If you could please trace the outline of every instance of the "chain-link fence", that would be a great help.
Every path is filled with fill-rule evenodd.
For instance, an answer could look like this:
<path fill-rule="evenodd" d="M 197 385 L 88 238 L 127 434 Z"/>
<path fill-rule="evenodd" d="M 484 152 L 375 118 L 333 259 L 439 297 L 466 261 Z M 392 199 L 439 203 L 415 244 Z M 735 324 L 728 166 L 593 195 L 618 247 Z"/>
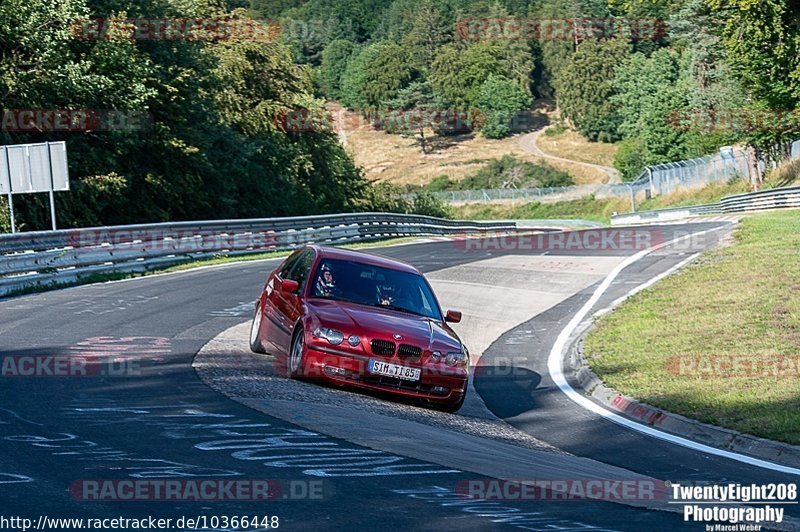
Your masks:
<path fill-rule="evenodd" d="M 656 165 L 646 168 L 635 182 L 637 185 L 646 183 L 652 195 L 668 194 L 677 190 L 697 188 L 714 183 L 727 182 L 734 178 L 750 178 L 750 168 L 748 158 L 743 152 L 730 150 L 719 155 Z"/>
<path fill-rule="evenodd" d="M 594 184 L 546 188 L 461 190 L 433 192 L 433 195 L 442 201 L 453 204 L 474 202 L 521 201 L 536 201 L 544 203 L 578 199 L 593 195 L 597 198 L 620 197 L 633 197 L 637 199 L 647 196 L 656 196 L 682 190 L 702 187 L 714 183 L 725 183 L 735 178 L 750 179 L 750 163 L 746 154 L 740 149 L 723 149 L 716 155 L 656 165 L 645 168 L 634 181 L 620 184 Z M 791 149 L 791 159 L 800 159 L 800 140 L 793 142 Z"/>

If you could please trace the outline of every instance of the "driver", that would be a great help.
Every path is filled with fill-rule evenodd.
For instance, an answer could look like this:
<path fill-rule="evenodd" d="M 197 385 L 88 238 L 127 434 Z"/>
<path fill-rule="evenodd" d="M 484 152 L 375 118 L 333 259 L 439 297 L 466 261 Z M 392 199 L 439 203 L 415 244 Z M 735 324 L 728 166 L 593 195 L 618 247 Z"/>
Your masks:
<path fill-rule="evenodd" d="M 315 291 L 317 296 L 324 297 L 332 297 L 336 288 L 333 270 L 328 263 L 323 263 L 320 269 Z"/>
<path fill-rule="evenodd" d="M 396 299 L 397 295 L 397 291 L 394 285 L 385 282 L 377 284 L 377 300 L 379 305 L 385 306 L 389 306 L 393 305 Z"/>

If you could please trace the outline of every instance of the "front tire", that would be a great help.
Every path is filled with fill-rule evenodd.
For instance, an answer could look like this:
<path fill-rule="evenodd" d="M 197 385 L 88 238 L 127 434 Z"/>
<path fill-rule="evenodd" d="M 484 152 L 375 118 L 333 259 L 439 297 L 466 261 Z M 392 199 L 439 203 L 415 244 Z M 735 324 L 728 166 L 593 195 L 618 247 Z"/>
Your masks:
<path fill-rule="evenodd" d="M 289 358 L 289 364 L 288 371 L 289 377 L 297 379 L 303 376 L 303 370 L 305 355 L 304 336 L 304 332 L 302 328 L 298 328 L 293 338 Z"/>
<path fill-rule="evenodd" d="M 263 311 L 261 303 L 259 302 L 256 307 L 252 324 L 251 323 L 250 342 L 250 350 L 256 353 L 265 354 L 266 352 L 261 341 L 261 327 L 263 319 Z"/>

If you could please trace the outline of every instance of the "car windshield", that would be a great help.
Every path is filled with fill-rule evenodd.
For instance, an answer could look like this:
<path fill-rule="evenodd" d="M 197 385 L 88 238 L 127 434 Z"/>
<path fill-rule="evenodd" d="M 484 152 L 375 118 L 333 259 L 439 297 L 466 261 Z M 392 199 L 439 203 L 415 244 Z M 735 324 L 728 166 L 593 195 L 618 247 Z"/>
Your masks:
<path fill-rule="evenodd" d="M 441 312 L 430 287 L 421 275 L 352 261 L 332 259 L 324 259 L 319 263 L 312 279 L 311 297 L 345 301 L 418 315 L 442 321 Z"/>

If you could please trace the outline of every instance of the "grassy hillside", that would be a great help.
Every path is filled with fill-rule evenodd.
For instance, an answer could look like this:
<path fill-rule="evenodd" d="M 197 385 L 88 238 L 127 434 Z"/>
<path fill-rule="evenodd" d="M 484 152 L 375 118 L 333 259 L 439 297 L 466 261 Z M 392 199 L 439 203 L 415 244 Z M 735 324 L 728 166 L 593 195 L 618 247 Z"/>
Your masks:
<path fill-rule="evenodd" d="M 473 203 L 452 207 L 455 217 L 461 219 L 535 219 L 558 218 L 578 218 L 607 223 L 614 212 L 625 213 L 630 211 L 630 200 L 626 198 L 595 199 L 591 197 L 577 200 L 543 204 L 538 202 L 526 203 Z M 742 180 L 731 184 L 713 184 L 697 190 L 683 191 L 656 197 L 637 204 L 637 210 L 645 210 L 703 204 L 717 201 L 723 196 L 749 191 L 749 185 Z"/>

